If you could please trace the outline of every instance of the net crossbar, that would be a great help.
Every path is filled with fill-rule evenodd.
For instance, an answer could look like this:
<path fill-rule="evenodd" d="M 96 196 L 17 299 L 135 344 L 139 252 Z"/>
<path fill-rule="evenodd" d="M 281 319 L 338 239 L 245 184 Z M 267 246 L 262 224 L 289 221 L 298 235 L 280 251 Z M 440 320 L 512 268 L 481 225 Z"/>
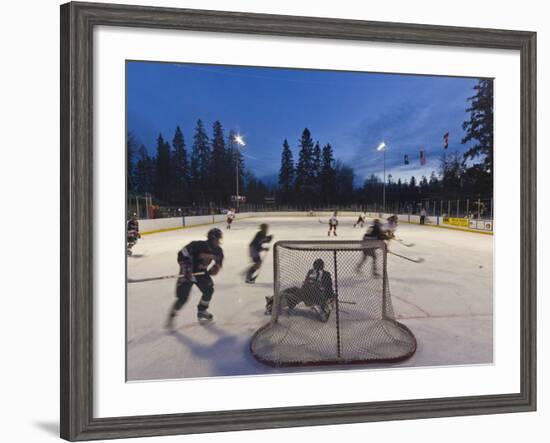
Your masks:
<path fill-rule="evenodd" d="M 387 250 L 385 242 L 376 240 L 361 241 L 281 241 L 274 244 L 274 294 L 272 300 L 270 321 L 253 334 L 250 349 L 256 360 L 271 366 L 291 366 L 394 362 L 409 358 L 416 350 L 416 340 L 412 332 L 404 325 L 396 321 L 390 295 L 387 268 Z"/>

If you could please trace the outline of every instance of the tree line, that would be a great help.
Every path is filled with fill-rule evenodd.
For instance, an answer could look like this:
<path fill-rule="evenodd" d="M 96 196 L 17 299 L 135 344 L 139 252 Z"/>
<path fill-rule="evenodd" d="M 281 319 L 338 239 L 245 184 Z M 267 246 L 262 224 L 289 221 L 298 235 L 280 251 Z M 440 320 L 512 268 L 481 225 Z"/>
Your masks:
<path fill-rule="evenodd" d="M 447 153 L 446 147 L 440 158 L 438 171 L 432 171 L 429 177 L 423 176 L 418 178 L 411 176 L 409 180 L 395 180 L 389 173 L 385 184 L 386 202 L 414 203 L 426 199 L 448 199 L 486 197 L 492 196 L 493 190 L 493 85 L 492 80 L 480 80 L 474 87 L 475 94 L 467 99 L 468 105 L 469 119 L 462 124 L 465 134 L 461 140 L 461 144 L 472 143 L 464 155 L 457 152 Z M 382 202 L 383 181 L 376 175 L 371 175 L 358 187 L 354 186 L 354 169 L 335 159 L 333 147 L 328 143 L 321 149 L 318 141 L 314 144 L 310 131 L 305 128 L 300 139 L 298 161 L 294 162 L 293 155 L 287 140 L 283 142 L 277 194 L 277 201 L 284 204 L 312 205 L 344 205 L 355 204 L 364 205 Z"/>
<path fill-rule="evenodd" d="M 145 145 L 139 144 L 135 136 L 130 132 L 127 137 L 127 188 L 129 196 L 151 194 L 157 203 L 164 205 L 175 205 L 184 206 L 193 204 L 206 206 L 211 203 L 226 204 L 235 193 L 238 178 L 242 196 L 246 191 L 245 178 L 253 185 L 254 177 L 251 172 L 245 170 L 244 159 L 235 142 L 235 132 L 230 130 L 228 136 L 225 136 L 222 124 L 218 120 L 213 123 L 211 136 L 208 135 L 203 122 L 199 119 L 196 124 L 190 153 L 180 127 L 177 126 L 171 141 L 167 141 L 160 133 L 157 138 L 155 155 L 151 155 Z"/>
<path fill-rule="evenodd" d="M 356 185 L 354 168 L 336 159 L 333 146 L 328 142 L 322 145 L 314 140 L 309 129 L 305 127 L 298 141 L 298 153 L 296 162 L 288 139 L 283 140 L 281 152 L 281 161 L 276 185 L 268 184 L 259 179 L 247 168 L 235 139 L 236 133 L 231 129 L 226 137 L 221 121 L 214 121 L 210 137 L 199 118 L 195 127 L 190 151 L 180 127 L 176 127 L 171 141 L 166 140 L 161 133 L 157 138 L 155 156 L 129 132 L 127 140 L 127 186 L 129 196 L 151 194 L 158 204 L 184 206 L 194 204 L 204 206 L 213 204 L 222 207 L 231 205 L 231 196 L 235 195 L 237 178 L 239 183 L 239 195 L 245 195 L 248 203 L 262 204 L 268 196 L 279 205 L 293 205 L 305 207 L 381 203 L 383 182 L 377 175 L 370 175 L 360 186 Z M 429 177 L 412 177 L 408 180 L 394 180 L 390 173 L 385 184 L 386 202 L 417 202 L 423 199 L 449 199 L 493 196 L 493 80 L 480 80 L 474 87 L 475 94 L 468 98 L 469 119 L 462 124 L 465 134 L 460 142 L 471 145 L 464 154 L 444 152 L 440 159 L 438 171 L 433 171 Z"/>
<path fill-rule="evenodd" d="M 352 168 L 335 159 L 333 149 L 330 143 L 326 143 L 321 149 L 319 141 L 314 142 L 309 129 L 305 128 L 298 143 L 299 148 L 298 159 L 295 164 L 292 151 L 286 138 L 282 144 L 281 164 L 278 177 L 278 187 L 276 193 L 277 203 L 293 205 L 306 205 L 315 206 L 320 205 L 349 204 L 354 202 L 354 185 L 355 175 Z"/>

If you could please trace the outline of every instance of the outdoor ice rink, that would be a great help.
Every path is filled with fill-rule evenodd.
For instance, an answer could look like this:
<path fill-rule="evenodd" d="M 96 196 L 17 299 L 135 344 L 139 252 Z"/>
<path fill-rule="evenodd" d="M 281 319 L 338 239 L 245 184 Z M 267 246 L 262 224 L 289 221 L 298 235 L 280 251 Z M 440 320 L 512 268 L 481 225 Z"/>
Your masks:
<path fill-rule="evenodd" d="M 268 223 L 275 240 L 327 240 L 327 225 L 319 224 L 318 217 L 273 217 L 235 220 L 231 231 L 222 223 L 142 236 L 128 259 L 128 279 L 134 279 L 177 274 L 179 269 L 176 259 L 177 251 L 192 240 L 205 239 L 206 232 L 214 226 L 222 228 L 224 233 L 223 246 L 225 257 L 223 269 L 215 278 L 215 290 L 209 309 L 215 317 L 213 323 L 199 324 L 196 318 L 196 308 L 201 292 L 194 286 L 188 302 L 175 319 L 175 331 L 170 332 L 163 329 L 167 314 L 175 299 L 175 279 L 128 284 L 127 299 L 127 379 L 131 381 L 259 374 L 321 370 L 344 369 L 340 367 L 274 369 L 257 362 L 249 352 L 249 344 L 252 334 L 270 319 L 264 313 L 265 297 L 273 294 L 273 264 L 270 250 L 255 285 L 244 284 L 243 271 L 249 266 L 248 245 L 261 222 Z M 416 245 L 410 248 L 392 240 L 390 248 L 400 254 L 424 258 L 424 262 L 417 264 L 388 254 L 388 273 L 393 304 L 397 319 L 411 329 L 418 342 L 417 351 L 411 358 L 400 363 L 352 366 L 353 370 L 375 367 L 385 367 L 487 364 L 493 362 L 493 236 L 476 233 L 400 223 L 397 232 L 397 236 Z M 338 240 L 360 240 L 366 228 L 352 228 L 356 217 L 339 217 Z"/>

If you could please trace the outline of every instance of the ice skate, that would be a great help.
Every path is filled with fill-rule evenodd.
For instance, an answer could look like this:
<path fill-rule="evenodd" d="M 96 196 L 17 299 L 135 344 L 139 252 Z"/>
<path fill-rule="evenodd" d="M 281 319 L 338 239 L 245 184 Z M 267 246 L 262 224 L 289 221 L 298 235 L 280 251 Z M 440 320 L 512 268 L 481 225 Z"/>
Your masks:
<path fill-rule="evenodd" d="M 328 321 L 329 313 L 326 312 L 322 307 L 318 305 L 314 305 L 313 307 L 312 305 L 312 310 L 318 315 L 321 320 L 321 321 L 325 322 Z"/>
<path fill-rule="evenodd" d="M 198 322 L 207 321 L 212 321 L 213 319 L 213 315 L 205 309 L 203 310 L 199 310 L 197 313 L 197 319 L 200 321 Z"/>

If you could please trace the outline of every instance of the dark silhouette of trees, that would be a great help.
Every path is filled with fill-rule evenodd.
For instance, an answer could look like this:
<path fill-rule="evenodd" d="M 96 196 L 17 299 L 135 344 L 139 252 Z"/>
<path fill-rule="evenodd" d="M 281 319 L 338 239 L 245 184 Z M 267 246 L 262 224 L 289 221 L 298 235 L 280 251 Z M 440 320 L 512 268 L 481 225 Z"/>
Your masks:
<path fill-rule="evenodd" d="M 320 177 L 320 186 L 321 202 L 325 204 L 332 204 L 336 202 L 336 172 L 334 168 L 334 157 L 332 147 L 330 144 L 326 144 L 323 148 L 322 153 Z"/>
<path fill-rule="evenodd" d="M 283 148 L 281 156 L 281 164 L 278 176 L 278 182 L 279 186 L 278 199 L 283 202 L 290 203 L 293 201 L 293 195 L 295 175 L 295 170 L 292 152 L 286 138 L 283 143 Z"/>
<path fill-rule="evenodd" d="M 169 143 L 165 142 L 161 134 L 158 135 L 157 142 L 156 154 L 155 177 L 154 194 L 160 201 L 165 203 L 169 202 L 171 179 L 170 181 L 171 171 L 170 147 Z"/>
<path fill-rule="evenodd" d="M 180 204 L 188 202 L 190 197 L 189 192 L 189 186 L 190 182 L 189 173 L 189 167 L 185 142 L 184 139 L 183 134 L 179 126 L 177 126 L 172 142 L 171 165 L 171 186 L 170 199 L 172 203 Z"/>

